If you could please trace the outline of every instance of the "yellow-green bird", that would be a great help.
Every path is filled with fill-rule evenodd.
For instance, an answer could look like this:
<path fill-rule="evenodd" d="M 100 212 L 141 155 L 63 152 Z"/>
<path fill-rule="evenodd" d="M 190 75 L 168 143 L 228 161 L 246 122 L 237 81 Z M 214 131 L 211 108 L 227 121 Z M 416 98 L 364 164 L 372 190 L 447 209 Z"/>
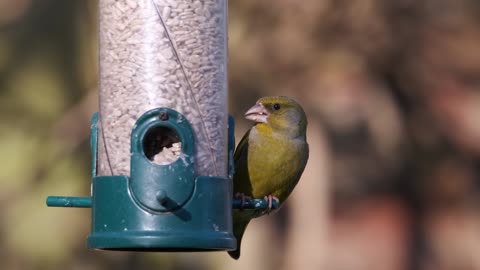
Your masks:
<path fill-rule="evenodd" d="M 234 187 L 234 193 L 236 197 L 265 198 L 269 200 L 269 207 L 271 208 L 272 199 L 277 200 L 280 205 L 285 201 L 299 180 L 308 160 L 309 150 L 306 138 L 307 119 L 304 111 L 298 103 L 290 98 L 282 96 L 273 96 L 259 99 L 254 106 L 245 113 L 246 119 L 254 121 L 254 125 L 244 136 L 237 147 L 234 156 L 235 173 L 233 177 Z M 265 213 L 259 213 L 253 210 L 234 210 L 233 217 L 233 231 L 237 241 L 237 249 L 228 253 L 234 259 L 239 259 L 241 241 L 246 228 L 251 219 L 260 216 Z"/>

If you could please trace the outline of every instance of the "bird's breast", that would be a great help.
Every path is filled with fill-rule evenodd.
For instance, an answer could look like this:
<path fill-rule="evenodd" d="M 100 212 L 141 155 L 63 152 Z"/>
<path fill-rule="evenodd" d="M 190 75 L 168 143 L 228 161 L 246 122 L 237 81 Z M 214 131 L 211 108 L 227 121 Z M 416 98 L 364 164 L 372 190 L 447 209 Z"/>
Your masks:
<path fill-rule="evenodd" d="M 273 195 L 277 197 L 281 200 L 287 197 L 290 192 L 298 181 L 305 166 L 308 155 L 308 147 L 304 139 L 292 139 L 281 135 L 263 134 L 255 130 L 251 131 L 249 142 L 248 165 L 250 178 L 252 189 L 252 195 L 256 198 L 260 198 L 269 195 Z"/>

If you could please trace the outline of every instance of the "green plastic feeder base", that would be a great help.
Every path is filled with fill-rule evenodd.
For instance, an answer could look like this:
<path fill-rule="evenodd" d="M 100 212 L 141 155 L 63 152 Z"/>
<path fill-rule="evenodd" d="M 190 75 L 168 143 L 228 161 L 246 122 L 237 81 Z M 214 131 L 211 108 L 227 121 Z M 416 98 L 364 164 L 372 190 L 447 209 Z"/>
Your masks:
<path fill-rule="evenodd" d="M 215 251 L 232 250 L 232 241 L 227 235 L 220 239 L 217 234 L 211 235 L 204 235 L 200 237 L 196 235 L 190 235 L 174 236 L 159 232 L 126 232 L 124 233 L 104 233 L 94 236 L 90 236 L 88 242 L 89 248 L 99 249 L 103 250 L 120 251 L 157 252 L 187 252 L 210 251 Z"/>
<path fill-rule="evenodd" d="M 88 244 L 89 248 L 112 250 L 147 251 L 201 251 L 230 250 L 235 248 L 236 241 L 232 233 L 231 218 L 224 218 L 231 215 L 231 196 L 218 196 L 218 194 L 231 194 L 231 180 L 214 177 L 196 177 L 195 189 L 190 200 L 181 208 L 175 211 L 167 213 L 156 213 L 140 207 L 129 190 L 129 178 L 124 176 L 103 176 L 93 178 L 92 234 L 88 237 Z"/>

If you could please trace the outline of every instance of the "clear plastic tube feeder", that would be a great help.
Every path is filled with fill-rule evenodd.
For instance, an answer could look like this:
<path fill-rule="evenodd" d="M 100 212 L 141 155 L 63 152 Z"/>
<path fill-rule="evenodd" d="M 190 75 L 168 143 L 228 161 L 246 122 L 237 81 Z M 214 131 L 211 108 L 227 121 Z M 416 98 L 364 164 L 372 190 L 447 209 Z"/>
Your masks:
<path fill-rule="evenodd" d="M 179 0 L 100 0 L 99 16 L 100 20 L 100 109 L 98 175 L 130 175 L 130 137 L 133 126 L 142 114 L 154 108 L 163 107 L 172 109 L 182 114 L 192 125 L 195 136 L 195 171 L 197 175 L 227 177 L 227 149 L 227 31 L 226 0 L 183 1 Z M 167 164 L 179 157 L 181 142 L 176 142 L 172 136 L 163 145 L 153 133 L 147 155 L 152 161 L 159 164 Z"/>

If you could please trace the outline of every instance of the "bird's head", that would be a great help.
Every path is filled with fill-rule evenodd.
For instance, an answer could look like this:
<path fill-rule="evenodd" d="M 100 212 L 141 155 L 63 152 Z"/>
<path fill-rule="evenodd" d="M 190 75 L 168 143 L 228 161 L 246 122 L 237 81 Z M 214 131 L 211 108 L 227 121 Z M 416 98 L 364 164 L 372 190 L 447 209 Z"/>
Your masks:
<path fill-rule="evenodd" d="M 248 110 L 245 114 L 246 119 L 254 121 L 259 128 L 268 128 L 275 132 L 280 132 L 294 137 L 305 135 L 306 131 L 307 121 L 306 115 L 302 107 L 295 101 L 289 97 L 279 96 L 272 96 L 270 97 L 264 97 L 258 100 L 255 105 Z"/>

